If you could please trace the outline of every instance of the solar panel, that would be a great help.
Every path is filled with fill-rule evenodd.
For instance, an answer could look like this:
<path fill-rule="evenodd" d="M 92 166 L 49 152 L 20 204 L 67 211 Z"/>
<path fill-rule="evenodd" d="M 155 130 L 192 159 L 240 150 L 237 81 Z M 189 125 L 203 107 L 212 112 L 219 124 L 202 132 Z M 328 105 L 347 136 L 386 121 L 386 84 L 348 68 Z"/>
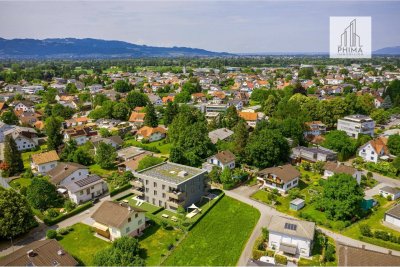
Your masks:
<path fill-rule="evenodd" d="M 287 229 L 295 231 L 297 230 L 297 225 L 289 223 L 285 223 L 285 224 L 284 228 Z"/>

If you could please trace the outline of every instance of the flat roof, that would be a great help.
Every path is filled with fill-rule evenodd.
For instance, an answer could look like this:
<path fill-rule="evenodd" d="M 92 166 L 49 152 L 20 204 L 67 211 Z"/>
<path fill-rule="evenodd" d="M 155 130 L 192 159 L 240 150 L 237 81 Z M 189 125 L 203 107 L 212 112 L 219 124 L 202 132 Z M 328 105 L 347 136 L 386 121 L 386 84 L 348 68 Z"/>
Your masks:
<path fill-rule="evenodd" d="M 345 116 L 342 120 L 352 121 L 356 122 L 373 121 L 371 118 L 371 117 L 364 115 L 358 114 L 353 115 Z"/>
<path fill-rule="evenodd" d="M 166 162 L 159 164 L 143 170 L 137 173 L 140 174 L 155 178 L 169 182 L 175 184 L 179 184 L 196 176 L 202 173 L 204 173 L 207 171 L 201 169 L 187 166 L 170 162 Z"/>

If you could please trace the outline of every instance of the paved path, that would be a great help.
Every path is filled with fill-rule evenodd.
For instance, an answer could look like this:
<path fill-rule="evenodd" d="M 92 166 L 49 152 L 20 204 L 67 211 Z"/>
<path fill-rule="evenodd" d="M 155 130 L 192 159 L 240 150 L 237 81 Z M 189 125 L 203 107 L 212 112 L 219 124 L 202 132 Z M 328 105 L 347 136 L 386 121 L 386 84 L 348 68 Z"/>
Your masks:
<path fill-rule="evenodd" d="M 260 218 L 247 242 L 245 247 L 237 264 L 239 266 L 246 266 L 248 261 L 252 255 L 252 249 L 256 239 L 261 235 L 261 229 L 267 226 L 272 216 L 276 215 L 298 219 L 289 215 L 282 213 L 271 207 L 256 201 L 250 198 L 250 195 L 258 190 L 257 186 L 250 187 L 244 186 L 240 187 L 230 191 L 225 191 L 226 195 L 248 204 L 258 209 L 261 214 Z M 382 247 L 377 246 L 357 240 L 353 239 L 331 231 L 324 228 L 316 227 L 320 230 L 325 234 L 332 238 L 336 241 L 344 244 L 356 247 L 362 248 L 363 246 L 367 249 L 383 253 L 389 253 L 390 250 Z M 400 251 L 392 251 L 392 254 L 395 255 L 400 256 Z"/>

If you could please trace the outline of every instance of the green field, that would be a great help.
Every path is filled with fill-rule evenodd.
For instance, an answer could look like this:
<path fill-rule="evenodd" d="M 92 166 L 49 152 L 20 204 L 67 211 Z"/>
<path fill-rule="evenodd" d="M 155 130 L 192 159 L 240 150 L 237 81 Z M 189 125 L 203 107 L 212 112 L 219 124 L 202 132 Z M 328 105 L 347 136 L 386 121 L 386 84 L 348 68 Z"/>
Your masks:
<path fill-rule="evenodd" d="M 219 266 L 223 265 L 232 266 L 236 264 L 249 237 L 260 216 L 259 211 L 252 207 L 246 204 L 226 196 L 221 199 L 199 223 L 189 232 L 187 236 L 178 246 L 166 260 L 163 265 L 171 266 L 175 265 L 182 266 L 210 266 L 212 265 Z"/>
<path fill-rule="evenodd" d="M 111 176 L 115 171 L 116 173 L 116 169 L 114 170 L 108 170 L 101 168 L 98 164 L 94 164 L 89 166 L 89 171 L 94 174 L 96 174 L 102 177 Z"/>
<path fill-rule="evenodd" d="M 171 148 L 171 144 L 169 143 L 164 143 L 164 140 L 153 142 L 146 144 L 144 144 L 134 139 L 129 139 L 131 140 L 126 140 L 124 143 L 125 146 L 129 145 L 134 146 L 139 146 L 144 148 L 145 149 L 147 147 L 153 147 L 157 148 L 160 152 L 160 153 L 165 155 L 169 155 Z"/>
<path fill-rule="evenodd" d="M 31 183 L 32 180 L 28 178 L 20 178 L 12 180 L 9 184 L 12 188 L 17 189 L 21 188 L 22 187 L 28 187 Z"/>
<path fill-rule="evenodd" d="M 95 237 L 89 226 L 79 223 L 72 226 L 73 230 L 64 236 L 60 236 L 63 238 L 59 241 L 62 247 L 75 258 L 82 263 L 87 266 L 93 266 L 93 258 L 96 253 L 97 252 L 111 245 L 111 243 L 103 240 L 99 238 Z"/>

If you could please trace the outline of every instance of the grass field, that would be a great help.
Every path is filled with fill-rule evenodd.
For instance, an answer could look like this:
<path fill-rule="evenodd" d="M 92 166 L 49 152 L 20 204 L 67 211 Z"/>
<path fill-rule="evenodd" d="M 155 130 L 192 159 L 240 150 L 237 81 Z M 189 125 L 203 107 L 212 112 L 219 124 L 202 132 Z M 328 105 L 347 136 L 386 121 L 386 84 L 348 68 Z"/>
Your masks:
<path fill-rule="evenodd" d="M 32 180 L 28 178 L 20 178 L 12 180 L 9 184 L 12 188 L 17 189 L 21 187 L 28 187 L 31 183 Z"/>
<path fill-rule="evenodd" d="M 232 266 L 236 264 L 249 237 L 260 216 L 259 211 L 246 204 L 225 196 L 210 211 L 188 234 L 187 236 L 172 253 L 163 264 L 169 266 L 175 265 L 182 266 L 209 266 L 213 265 L 218 266 L 225 265 Z"/>
<path fill-rule="evenodd" d="M 82 263 L 87 266 L 93 266 L 93 258 L 96 253 L 101 250 L 111 245 L 111 243 L 100 239 L 94 236 L 89 226 L 79 223 L 72 226 L 74 230 L 64 236 L 59 241 L 64 249 Z"/>
<path fill-rule="evenodd" d="M 108 170 L 101 168 L 98 164 L 94 164 L 89 166 L 89 170 L 90 172 L 98 175 L 102 177 L 111 176 L 115 171 L 116 173 L 117 169 L 113 170 Z"/>
<path fill-rule="evenodd" d="M 175 244 L 183 235 L 183 231 L 170 228 L 172 229 L 164 229 L 156 224 L 145 230 L 143 235 L 139 238 L 141 249 L 141 257 L 145 259 L 147 266 L 155 266 L 159 265 L 162 257 L 168 252 L 168 248 L 171 244 Z"/>
<path fill-rule="evenodd" d="M 164 140 L 162 140 L 145 144 L 142 143 L 133 139 L 129 139 L 131 140 L 124 141 L 125 145 L 140 146 L 145 148 L 146 147 L 153 147 L 157 148 L 160 152 L 160 153 L 165 155 L 169 155 L 171 148 L 171 144 L 169 143 L 164 143 Z"/>

